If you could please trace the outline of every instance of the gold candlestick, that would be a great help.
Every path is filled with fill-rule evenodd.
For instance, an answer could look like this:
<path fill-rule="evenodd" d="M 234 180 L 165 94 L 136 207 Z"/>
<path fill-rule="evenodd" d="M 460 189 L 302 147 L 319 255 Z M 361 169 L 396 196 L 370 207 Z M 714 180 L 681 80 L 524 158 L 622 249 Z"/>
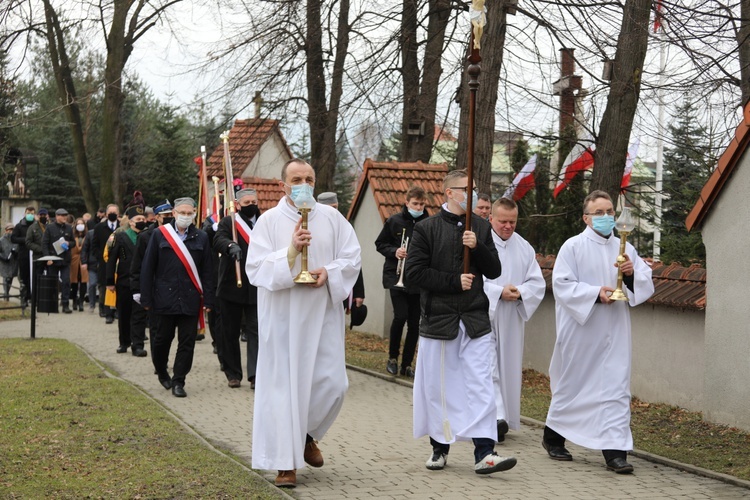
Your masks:
<path fill-rule="evenodd" d="M 614 225 L 620 236 L 620 245 L 619 254 L 616 260 L 618 264 L 618 272 L 616 289 L 612 293 L 609 298 L 618 301 L 627 301 L 628 297 L 624 290 L 622 285 L 623 281 L 623 274 L 620 266 L 626 261 L 624 254 L 625 254 L 626 242 L 628 234 L 635 228 L 635 222 L 630 208 L 624 207 L 621 212 L 620 216 Z"/>
<path fill-rule="evenodd" d="M 308 270 L 308 245 L 302 246 L 301 257 L 301 272 L 294 278 L 293 282 L 300 284 L 307 284 L 316 283 L 317 281 Z M 308 228 L 308 215 L 312 208 L 304 208 L 299 208 L 302 218 L 301 228 L 305 230 Z"/>

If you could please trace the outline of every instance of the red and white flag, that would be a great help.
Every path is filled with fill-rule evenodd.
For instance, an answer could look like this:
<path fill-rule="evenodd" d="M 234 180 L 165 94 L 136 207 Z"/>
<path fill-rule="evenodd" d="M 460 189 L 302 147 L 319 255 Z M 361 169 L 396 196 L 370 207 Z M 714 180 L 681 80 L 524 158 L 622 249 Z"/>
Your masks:
<path fill-rule="evenodd" d="M 631 175 L 635 158 L 637 157 L 638 149 L 639 149 L 640 139 L 636 138 L 635 142 L 628 149 L 624 172 L 621 184 L 621 189 L 624 189 L 628 187 L 630 183 Z"/>
<path fill-rule="evenodd" d="M 511 198 L 515 201 L 519 200 L 535 185 L 534 174 L 538 155 L 534 154 L 515 177 L 510 185 L 503 195 L 504 198 Z"/>
<path fill-rule="evenodd" d="M 662 18 L 662 13 L 663 7 L 662 0 L 656 0 L 656 12 L 654 20 L 653 29 L 653 33 L 657 33 L 662 26 L 663 19 Z"/>
<path fill-rule="evenodd" d="M 595 144 L 592 137 L 588 134 L 587 138 L 578 141 L 571 150 L 565 160 L 561 169 L 558 182 L 553 192 L 554 199 L 567 187 L 577 174 L 591 168 L 594 163 L 593 151 L 595 150 Z"/>

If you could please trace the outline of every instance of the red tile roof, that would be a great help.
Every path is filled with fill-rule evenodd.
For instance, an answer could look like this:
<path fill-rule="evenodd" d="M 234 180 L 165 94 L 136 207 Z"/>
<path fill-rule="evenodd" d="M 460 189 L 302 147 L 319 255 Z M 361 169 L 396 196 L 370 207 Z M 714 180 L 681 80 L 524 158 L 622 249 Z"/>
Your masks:
<path fill-rule="evenodd" d="M 694 264 L 687 268 L 675 263 L 668 265 L 647 259 L 648 263 L 652 266 L 652 277 L 654 284 L 655 292 L 647 302 L 651 304 L 690 310 L 704 310 L 706 306 L 706 269 L 701 268 L 698 264 Z M 547 284 L 547 289 L 551 291 L 552 270 L 555 262 L 555 255 L 543 256 L 537 253 L 537 259 Z"/>
<path fill-rule="evenodd" d="M 383 223 L 389 217 L 401 211 L 404 204 L 407 191 L 414 185 L 418 185 L 425 189 L 427 196 L 426 208 L 430 214 L 436 214 L 443 202 L 442 182 L 448 171 L 447 164 L 427 164 L 420 161 L 414 162 L 376 162 L 370 159 L 365 159 L 364 170 L 361 176 L 347 217 L 351 221 L 355 217 L 361 203 L 370 188 Z"/>
<path fill-rule="evenodd" d="M 274 132 L 279 135 L 283 145 L 292 158 L 292 154 L 279 128 L 280 121 L 270 119 L 256 118 L 258 119 L 236 120 L 229 134 L 229 150 L 231 158 L 234 178 L 239 178 L 263 145 Z M 207 161 L 207 174 L 209 179 L 213 176 L 224 177 L 224 168 L 223 164 L 224 150 L 222 142 L 212 153 Z"/>
<path fill-rule="evenodd" d="M 735 135 L 720 158 L 716 167 L 704 186 L 698 200 L 689 214 L 686 220 L 687 229 L 700 228 L 711 207 L 720 194 L 723 187 L 730 177 L 750 142 L 750 101 L 744 107 L 742 120 L 735 131 Z"/>
<path fill-rule="evenodd" d="M 258 197 L 258 205 L 261 212 L 265 212 L 267 210 L 276 206 L 285 193 L 278 184 L 278 179 L 265 179 L 257 177 L 247 177 L 243 179 L 243 184 L 245 188 L 251 188 L 256 190 Z"/>

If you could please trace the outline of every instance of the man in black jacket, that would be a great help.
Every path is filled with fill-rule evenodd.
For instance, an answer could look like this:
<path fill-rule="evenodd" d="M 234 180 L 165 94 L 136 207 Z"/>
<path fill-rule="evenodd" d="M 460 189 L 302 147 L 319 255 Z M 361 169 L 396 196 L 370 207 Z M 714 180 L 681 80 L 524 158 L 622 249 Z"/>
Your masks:
<path fill-rule="evenodd" d="M 98 258 L 96 254 L 92 249 L 92 244 L 94 237 L 94 229 L 88 230 L 83 243 L 80 256 L 81 268 L 87 270 L 89 278 L 88 282 L 89 312 L 94 313 L 98 301 L 98 285 L 99 279 Z M 101 278 L 104 279 L 103 273 Z"/>
<path fill-rule="evenodd" d="M 139 205 L 128 208 L 125 213 L 128 218 L 130 227 L 124 231 L 115 233 L 114 242 L 109 252 L 106 268 L 106 280 L 107 290 L 116 291 L 116 305 L 118 316 L 119 346 L 116 353 L 125 353 L 130 346 L 132 355 L 138 357 L 146 357 L 148 352 L 144 350 L 146 319 L 146 315 L 139 303 L 134 300 L 130 284 L 131 265 L 134 258 L 138 234 L 146 228 L 144 210 Z"/>
<path fill-rule="evenodd" d="M 375 242 L 376 248 L 385 258 L 383 269 L 383 287 L 389 289 L 393 308 L 393 319 L 390 330 L 389 357 L 386 368 L 389 374 L 396 375 L 398 371 L 398 358 L 404 325 L 407 324 L 407 330 L 400 373 L 413 379 L 415 371 L 411 368 L 419 336 L 419 319 L 420 315 L 419 288 L 403 281 L 405 287 L 398 286 L 401 275 L 398 271 L 400 260 L 402 267 L 408 254 L 406 242 L 411 240 L 414 227 L 416 223 L 429 217 L 424 207 L 426 203 L 426 194 L 423 188 L 413 185 L 406 194 L 406 202 L 401 212 L 389 217 Z"/>
<path fill-rule="evenodd" d="M 22 307 L 26 307 L 27 302 L 30 297 L 30 279 L 31 275 L 30 271 L 31 267 L 29 254 L 29 250 L 26 246 L 26 235 L 30 227 L 35 221 L 35 214 L 36 210 L 33 206 L 29 206 L 25 210 L 24 218 L 15 226 L 11 234 L 11 243 L 17 245 L 18 257 L 20 292 Z"/>
<path fill-rule="evenodd" d="M 409 247 L 405 271 L 408 284 L 421 288 L 421 315 L 420 332 L 421 340 L 414 385 L 414 437 L 429 435 L 433 451 L 426 463 L 428 470 L 439 470 L 445 467 L 451 442 L 471 439 L 474 443 L 475 473 L 486 474 L 510 469 L 517 463 L 514 457 L 501 457 L 495 453 L 496 412 L 492 374 L 495 364 L 495 351 L 488 312 L 489 302 L 484 292 L 482 275 L 491 279 L 500 276 L 501 267 L 488 222 L 472 213 L 470 231 L 465 230 L 468 195 L 477 198 L 464 169 L 447 174 L 443 185 L 446 201 L 439 213 L 416 225 Z M 469 248 L 470 265 L 468 274 L 464 269 L 464 246 Z"/>
<path fill-rule="evenodd" d="M 47 262 L 48 275 L 57 276 L 61 284 L 61 303 L 63 312 L 67 314 L 73 313 L 69 306 L 70 290 L 70 276 L 71 248 L 75 243 L 72 226 L 66 223 L 68 213 L 66 209 L 62 208 L 56 210 L 55 215 L 55 223 L 48 224 L 42 239 L 42 247 L 45 255 L 58 256 L 61 260 Z"/>
<path fill-rule="evenodd" d="M 221 315 L 220 344 L 219 349 L 229 387 L 234 388 L 240 387 L 243 376 L 241 361 L 240 341 L 242 318 L 244 313 L 247 338 L 247 378 L 254 390 L 258 347 L 257 288 L 249 283 L 245 270 L 245 266 L 252 230 L 260 214 L 257 203 L 257 192 L 252 189 L 243 189 L 236 193 L 237 214 L 234 221 L 230 215 L 222 218 L 218 225 L 213 242 L 213 249 L 220 253 L 217 294 Z M 237 286 L 235 261 L 240 263 L 241 288 Z M 237 242 L 233 240 L 232 223 L 237 227 Z"/>
<path fill-rule="evenodd" d="M 144 308 L 159 316 L 156 337 L 152 344 L 152 358 L 160 383 L 167 389 L 171 388 L 175 397 L 186 397 L 185 379 L 192 366 L 198 323 L 204 308 L 208 311 L 213 308 L 215 290 L 209 242 L 205 232 L 195 227 L 196 205 L 192 198 L 180 198 L 175 201 L 173 212 L 175 216 L 174 226 L 170 224 L 155 229 L 150 239 L 141 268 L 140 283 L 141 303 Z M 176 331 L 178 335 L 178 346 L 174 362 L 173 375 L 170 379 L 167 369 L 170 348 Z"/>
<path fill-rule="evenodd" d="M 106 217 L 94 227 L 94 237 L 92 241 L 92 252 L 94 252 L 103 271 L 105 265 L 104 252 L 109 238 L 119 226 L 119 207 L 115 204 L 109 204 L 106 208 Z M 106 281 L 103 276 L 99 280 L 99 311 L 100 317 L 106 317 L 106 323 L 111 325 L 114 321 L 115 310 L 104 305 L 106 285 Z"/>

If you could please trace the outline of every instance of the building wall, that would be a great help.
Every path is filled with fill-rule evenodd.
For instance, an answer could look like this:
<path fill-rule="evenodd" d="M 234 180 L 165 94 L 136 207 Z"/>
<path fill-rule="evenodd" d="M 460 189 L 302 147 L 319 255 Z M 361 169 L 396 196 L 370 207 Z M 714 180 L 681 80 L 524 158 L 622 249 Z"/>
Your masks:
<path fill-rule="evenodd" d="M 750 309 L 743 294 L 749 275 L 746 265 L 750 260 L 750 237 L 745 224 L 750 217 L 750 206 L 747 195 L 750 191 L 750 155 L 745 153 L 736 167 L 731 179 L 724 186 L 703 224 L 702 234 L 707 254 L 707 298 L 705 343 L 706 357 L 706 370 L 704 390 L 706 401 L 705 417 L 710 420 L 750 430 L 750 335 Z"/>
<path fill-rule="evenodd" d="M 682 311 L 670 308 L 645 304 L 631 310 L 633 358 L 631 380 L 631 393 L 641 399 L 650 402 L 664 402 L 697 411 L 706 411 L 703 389 L 704 366 L 704 313 L 700 311 Z M 552 294 L 548 291 L 540 307 L 526 326 L 524 356 L 524 366 L 547 374 L 555 342 L 555 306 Z"/>
<path fill-rule="evenodd" d="M 278 134 L 275 133 L 270 135 L 242 174 L 242 178 L 251 177 L 258 177 L 266 179 L 280 178 L 281 168 L 291 158 L 284 147 L 282 142 Z"/>
<path fill-rule="evenodd" d="M 389 292 L 382 287 L 382 272 L 384 257 L 376 250 L 375 241 L 383 226 L 382 222 L 370 190 L 368 189 L 362 201 L 353 224 L 356 233 L 362 250 L 362 269 L 365 288 L 365 303 L 368 308 L 368 315 L 366 321 L 360 326 L 356 330 L 375 334 L 387 338 L 392 318 L 392 307 Z"/>

